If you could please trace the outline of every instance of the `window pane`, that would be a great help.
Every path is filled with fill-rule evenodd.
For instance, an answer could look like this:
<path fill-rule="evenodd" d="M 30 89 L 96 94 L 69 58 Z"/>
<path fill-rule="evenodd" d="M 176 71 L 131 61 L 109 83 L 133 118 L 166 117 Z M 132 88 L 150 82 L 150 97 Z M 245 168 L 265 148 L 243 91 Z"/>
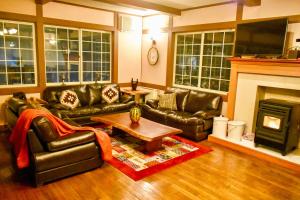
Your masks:
<path fill-rule="evenodd" d="M 177 75 L 175 77 L 175 84 L 182 85 L 182 76 L 180 75 L 181 76 Z"/>
<path fill-rule="evenodd" d="M 211 56 L 203 56 L 202 59 L 203 57 L 203 61 L 202 65 L 205 66 L 211 66 Z"/>
<path fill-rule="evenodd" d="M 18 28 L 18 24 L 12 23 L 4 23 L 4 29 L 7 31 L 3 33 L 7 36 L 8 35 L 13 36 L 17 36 L 19 31 Z"/>
<path fill-rule="evenodd" d="M 211 55 L 212 53 L 212 45 L 204 45 L 203 52 L 204 55 Z"/>
<path fill-rule="evenodd" d="M 211 76 L 210 77 L 217 79 L 221 78 L 220 77 L 220 68 L 211 68 Z"/>
<path fill-rule="evenodd" d="M 93 51 L 101 52 L 101 43 L 93 43 Z M 104 46 L 104 43 L 103 44 Z"/>
<path fill-rule="evenodd" d="M 177 54 L 183 54 L 184 52 L 184 46 L 177 46 Z"/>
<path fill-rule="evenodd" d="M 5 54 L 4 49 L 0 48 L 0 60 L 5 60 Z"/>
<path fill-rule="evenodd" d="M 198 85 L 198 77 L 192 77 L 191 82 L 191 86 L 197 87 Z"/>
<path fill-rule="evenodd" d="M 46 62 L 46 71 L 49 72 L 56 72 L 57 70 L 57 62 Z"/>
<path fill-rule="evenodd" d="M 110 63 L 102 63 L 102 70 L 105 71 L 110 71 Z"/>
<path fill-rule="evenodd" d="M 222 78 L 223 79 L 230 80 L 230 69 L 222 69 L 221 79 Z"/>
<path fill-rule="evenodd" d="M 21 56 L 22 60 L 33 60 L 33 51 L 31 50 L 21 50 Z"/>
<path fill-rule="evenodd" d="M 230 60 L 229 62 L 228 58 L 223 58 L 223 65 L 222 63 L 223 68 L 230 68 L 231 64 L 230 66 Z"/>
<path fill-rule="evenodd" d="M 223 43 L 224 33 L 225 32 L 217 32 L 219 33 L 215 33 L 214 36 L 214 43 Z"/>
<path fill-rule="evenodd" d="M 192 44 L 193 42 L 193 35 L 186 35 L 185 38 L 185 44 Z"/>
<path fill-rule="evenodd" d="M 79 82 L 79 73 L 77 72 L 70 72 L 70 82 Z"/>
<path fill-rule="evenodd" d="M 226 32 L 225 34 L 225 38 L 224 42 L 227 43 L 233 43 L 234 41 L 234 32 Z"/>
<path fill-rule="evenodd" d="M 211 44 L 213 41 L 213 33 L 205 33 L 204 38 L 204 44 Z"/>
<path fill-rule="evenodd" d="M 5 61 L 0 61 L 0 73 L 5 72 L 6 72 L 6 68 Z"/>
<path fill-rule="evenodd" d="M 216 55 L 221 56 L 222 54 L 222 45 L 213 45 L 213 55 Z"/>
<path fill-rule="evenodd" d="M 110 79 L 110 73 L 108 72 L 104 72 L 103 71 L 101 80 L 104 81 L 109 81 Z"/>
<path fill-rule="evenodd" d="M 202 77 L 210 77 L 210 68 L 204 67 L 202 67 Z"/>
<path fill-rule="evenodd" d="M 45 55 L 46 53 L 46 61 L 57 61 L 57 52 L 55 51 L 46 51 Z"/>
<path fill-rule="evenodd" d="M 70 63 L 70 70 L 74 72 L 78 72 L 79 70 L 79 63 L 73 62 L 75 63 L 71 62 L 73 63 Z"/>
<path fill-rule="evenodd" d="M 10 48 L 18 48 L 19 46 L 19 42 L 18 37 L 10 36 L 6 36 L 5 39 L 5 47 Z"/>
<path fill-rule="evenodd" d="M 224 45 L 224 55 L 229 56 L 231 56 L 233 53 L 233 45 Z"/>
<path fill-rule="evenodd" d="M 70 44 L 70 50 L 73 50 L 78 51 L 79 49 L 79 42 L 77 41 L 70 41 L 69 46 Z"/>
<path fill-rule="evenodd" d="M 92 43 L 90 42 L 83 42 L 82 45 L 82 50 L 85 51 L 91 51 L 92 50 L 91 46 L 92 48 Z M 100 47 L 100 44 L 99 45 Z"/>
<path fill-rule="evenodd" d="M 83 71 L 92 71 L 92 63 L 90 62 L 83 62 Z"/>
<path fill-rule="evenodd" d="M 7 69 L 8 72 L 20 72 L 21 68 L 20 70 L 20 65 L 19 61 L 6 61 Z"/>
<path fill-rule="evenodd" d="M 102 45 L 102 52 L 110 52 L 110 44 L 104 43 Z"/>
<path fill-rule="evenodd" d="M 47 83 L 54 83 L 58 82 L 58 78 L 57 73 L 47 73 Z"/>
<path fill-rule="evenodd" d="M 6 60 L 20 60 L 19 51 L 18 49 L 6 49 Z"/>
<path fill-rule="evenodd" d="M 92 54 L 89 52 L 83 52 L 83 60 L 86 61 L 92 61 Z"/>
<path fill-rule="evenodd" d="M 4 37 L 0 35 L 0 47 L 4 47 Z"/>
<path fill-rule="evenodd" d="M 110 43 L 110 34 L 108 33 L 102 33 L 102 42 Z"/>
<path fill-rule="evenodd" d="M 83 72 L 83 81 L 92 81 L 92 72 Z"/>
<path fill-rule="evenodd" d="M 21 71 L 24 72 L 34 72 L 34 62 L 32 61 L 22 61 L 21 66 Z"/>
<path fill-rule="evenodd" d="M 20 38 L 20 48 L 28 48 L 32 49 L 33 47 L 33 40 L 30 38 Z"/>
<path fill-rule="evenodd" d="M 229 81 L 225 81 L 221 80 L 220 90 L 223 91 L 227 92 L 229 89 Z"/>
<path fill-rule="evenodd" d="M 57 46 L 57 44 L 56 40 L 50 39 L 46 39 L 45 42 L 45 49 L 47 49 L 56 50 Z"/>
<path fill-rule="evenodd" d="M 58 40 L 57 42 L 57 46 L 58 50 L 68 50 L 68 44 L 67 40 Z"/>
<path fill-rule="evenodd" d="M 217 90 L 219 90 L 219 82 L 221 81 L 218 80 L 210 79 L 210 89 Z"/>
<path fill-rule="evenodd" d="M 68 39 L 68 30 L 66 29 L 62 29 L 58 28 L 57 31 L 57 38 L 60 39 Z"/>
<path fill-rule="evenodd" d="M 7 85 L 6 74 L 0 73 L 0 85 Z"/>
<path fill-rule="evenodd" d="M 17 84 L 21 84 L 21 74 L 19 73 L 8 73 L 8 84 L 11 85 Z"/>
<path fill-rule="evenodd" d="M 201 88 L 207 88 L 208 90 L 209 86 L 209 79 L 203 78 L 201 78 Z"/>
<path fill-rule="evenodd" d="M 69 61 L 79 61 L 79 52 L 78 52 L 73 51 L 69 53 Z"/>
<path fill-rule="evenodd" d="M 20 24 L 19 26 L 20 32 L 20 36 L 25 36 L 32 37 L 33 30 L 32 32 L 32 26 L 30 25 Z"/>
<path fill-rule="evenodd" d="M 69 39 L 72 40 L 78 40 L 79 38 L 79 31 L 78 30 L 74 30 L 70 29 L 68 30 L 69 32 Z"/>
<path fill-rule="evenodd" d="M 199 45 L 193 45 L 193 55 L 200 55 L 201 46 Z"/>
<path fill-rule="evenodd" d="M 101 33 L 98 33 L 94 32 L 93 35 L 93 41 L 96 42 L 101 42 Z"/>
<path fill-rule="evenodd" d="M 87 41 L 91 41 L 92 39 L 92 33 L 88 31 L 82 31 L 82 40 Z"/>
<path fill-rule="evenodd" d="M 34 78 L 34 73 L 23 73 L 22 76 L 22 80 L 23 84 L 34 84 L 34 80 L 35 76 Z"/>
<path fill-rule="evenodd" d="M 177 44 L 179 45 L 183 45 L 184 43 L 184 36 L 182 35 L 178 35 L 177 38 Z"/>
<path fill-rule="evenodd" d="M 201 44 L 201 39 L 202 41 L 201 34 L 195 34 L 194 37 L 194 44 Z"/>
<path fill-rule="evenodd" d="M 212 67 L 221 67 L 221 63 L 222 59 L 221 57 L 213 57 L 212 60 Z"/>

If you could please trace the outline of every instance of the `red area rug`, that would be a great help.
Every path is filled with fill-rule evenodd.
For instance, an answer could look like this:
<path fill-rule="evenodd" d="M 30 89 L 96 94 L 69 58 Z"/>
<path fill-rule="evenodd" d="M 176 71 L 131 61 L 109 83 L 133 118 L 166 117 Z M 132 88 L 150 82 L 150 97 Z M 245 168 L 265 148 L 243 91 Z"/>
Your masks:
<path fill-rule="evenodd" d="M 161 171 L 165 169 L 188 160 L 212 151 L 212 149 L 208 147 L 204 146 L 182 138 L 178 136 L 166 137 L 163 140 L 163 147 L 161 150 L 146 154 L 140 151 L 142 145 L 141 141 L 133 137 L 124 134 L 124 135 L 112 136 L 113 159 L 107 163 L 109 163 L 131 178 L 136 181 L 153 174 Z M 108 129 L 103 129 L 107 132 L 111 131 Z"/>

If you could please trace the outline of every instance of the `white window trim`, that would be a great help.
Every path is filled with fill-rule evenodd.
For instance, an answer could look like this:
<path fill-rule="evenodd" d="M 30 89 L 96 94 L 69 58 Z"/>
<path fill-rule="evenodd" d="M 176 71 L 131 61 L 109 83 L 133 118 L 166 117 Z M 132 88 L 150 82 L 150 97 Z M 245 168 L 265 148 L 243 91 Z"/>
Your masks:
<path fill-rule="evenodd" d="M 0 85 L 0 88 L 15 88 L 19 87 L 23 88 L 30 87 L 36 87 L 37 85 L 37 68 L 36 43 L 36 38 L 35 34 L 36 30 L 35 27 L 35 23 L 26 22 L 18 21 L 6 20 L 0 19 L 1 22 L 6 23 L 14 23 L 20 25 L 18 24 L 31 25 L 32 27 L 32 32 L 33 46 L 32 51 L 33 49 L 33 57 L 34 71 L 33 70 L 35 81 L 34 79 L 34 84 L 14 84 Z M 18 51 L 19 50 L 20 52 L 20 37 L 24 37 L 18 35 L 19 45 Z M 7 66 L 5 64 L 6 68 L 6 75 L 8 74 L 7 70 Z M 6 49 L 5 44 L 5 38 L 4 41 L 4 49 Z M 22 72 L 20 72 L 21 76 L 22 76 Z M 21 78 L 21 83 L 22 81 L 22 77 Z M 5 54 L 6 56 L 6 53 Z M 6 59 L 5 60 L 6 62 Z"/>
<path fill-rule="evenodd" d="M 202 64 L 203 58 L 204 38 L 204 36 L 205 33 L 209 33 L 226 32 L 233 31 L 236 29 L 223 29 L 221 30 L 212 30 L 206 31 L 192 32 L 176 33 L 175 36 L 175 46 L 173 54 L 174 55 L 173 58 L 173 81 L 172 85 L 175 87 L 188 89 L 192 90 L 201 91 L 219 94 L 223 95 L 227 95 L 229 93 L 228 92 L 217 90 L 215 90 L 203 88 L 200 87 L 201 85 Z M 175 83 L 176 70 L 176 66 L 177 46 L 177 41 L 178 35 L 186 35 L 188 34 L 201 34 L 201 47 L 200 51 L 199 70 L 198 79 L 199 79 L 197 87 L 193 86 L 189 86 L 181 85 Z M 224 44 L 224 39 L 223 37 L 223 43 L 221 44 Z M 234 44 L 234 43 L 235 42 L 231 43 Z M 220 80 L 222 79 L 217 79 Z"/>
<path fill-rule="evenodd" d="M 45 32 L 45 27 L 60 28 L 65 29 L 78 30 L 79 32 L 78 36 L 79 48 L 79 67 L 78 71 L 79 75 L 79 82 L 64 82 L 64 85 L 62 82 L 54 83 L 47 83 L 47 80 L 45 80 L 46 84 L 46 86 L 53 86 L 70 85 L 87 84 L 91 83 L 95 83 L 95 81 L 83 81 L 83 62 L 82 55 L 83 57 L 82 44 L 83 40 L 82 39 L 82 31 L 86 31 L 104 33 L 109 33 L 110 37 L 110 76 L 109 80 L 105 81 L 98 81 L 99 84 L 111 83 L 112 79 L 112 33 L 108 31 L 95 30 L 89 29 L 85 29 L 62 26 L 50 25 L 45 24 L 43 27 L 44 34 Z M 45 79 L 47 79 L 46 60 L 46 51 L 44 51 L 45 59 Z M 46 38 L 44 36 L 44 50 L 46 50 L 45 46 L 45 42 Z M 56 35 L 57 37 L 57 32 Z"/>

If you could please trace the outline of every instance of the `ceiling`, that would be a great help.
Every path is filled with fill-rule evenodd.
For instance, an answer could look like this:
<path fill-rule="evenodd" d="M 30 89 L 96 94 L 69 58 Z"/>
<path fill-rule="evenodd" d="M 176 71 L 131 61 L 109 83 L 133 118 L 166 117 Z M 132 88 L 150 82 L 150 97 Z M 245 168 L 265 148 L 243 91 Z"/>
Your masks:
<path fill-rule="evenodd" d="M 58 0 L 55 2 L 65 2 L 71 4 L 81 5 L 89 7 L 96 8 L 130 14 L 142 16 L 152 15 L 162 13 L 156 10 L 143 8 L 144 7 L 139 7 L 135 5 L 126 4 L 126 2 L 130 2 L 125 0 Z M 229 2 L 229 0 L 132 0 L 131 2 L 139 2 L 147 3 L 151 5 L 157 6 L 161 6 L 167 8 L 182 10 L 196 7 L 210 5 L 220 3 Z"/>

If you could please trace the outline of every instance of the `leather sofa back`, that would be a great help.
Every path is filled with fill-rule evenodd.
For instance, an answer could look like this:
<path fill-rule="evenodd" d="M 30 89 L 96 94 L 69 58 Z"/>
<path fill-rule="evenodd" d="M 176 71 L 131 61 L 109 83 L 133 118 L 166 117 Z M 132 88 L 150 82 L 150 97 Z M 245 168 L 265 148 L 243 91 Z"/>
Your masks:
<path fill-rule="evenodd" d="M 176 93 L 176 97 L 177 109 L 180 111 L 184 111 L 185 106 L 186 104 L 186 100 L 188 95 L 190 91 L 190 90 L 178 88 L 167 88 L 166 92 L 164 93 Z"/>
<path fill-rule="evenodd" d="M 184 110 L 187 112 L 194 113 L 201 110 L 217 110 L 221 109 L 221 104 L 222 100 L 220 95 L 209 93 L 204 92 L 200 91 L 190 91 L 190 92 L 187 98 L 186 104 Z"/>
<path fill-rule="evenodd" d="M 81 107 L 82 106 L 84 106 L 98 104 L 102 101 L 101 97 L 102 87 L 105 85 L 99 85 L 92 84 L 88 85 L 84 85 L 66 86 L 61 86 L 47 87 L 43 92 L 43 99 L 52 104 L 59 103 L 59 101 L 62 91 L 67 90 L 71 90 L 75 91 L 79 99 Z M 110 84 L 108 85 L 113 85 L 117 87 L 119 91 L 120 90 L 119 86 L 116 84 Z M 121 92 L 119 92 L 119 96 L 121 100 Z"/>

